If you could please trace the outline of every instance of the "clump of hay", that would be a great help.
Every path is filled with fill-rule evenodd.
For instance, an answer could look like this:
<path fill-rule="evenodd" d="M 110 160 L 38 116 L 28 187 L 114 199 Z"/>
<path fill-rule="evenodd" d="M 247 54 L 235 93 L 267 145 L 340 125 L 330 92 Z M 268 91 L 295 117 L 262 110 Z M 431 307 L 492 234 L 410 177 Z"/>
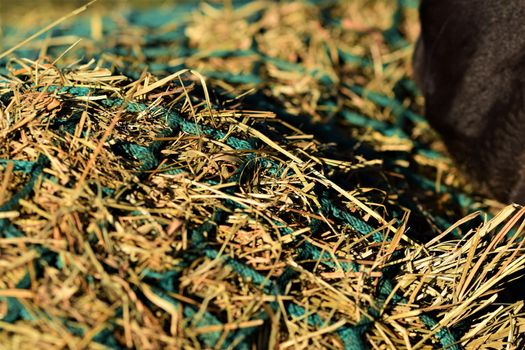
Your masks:
<path fill-rule="evenodd" d="M 233 348 L 374 348 L 381 349 L 523 347 L 523 301 L 505 303 L 498 295 L 523 270 L 523 208 L 511 205 L 488 218 L 484 204 L 454 188 L 459 180 L 422 119 L 410 109 L 415 103 L 405 76 L 409 51 L 380 15 L 371 23 L 363 17 L 371 9 L 389 13 L 397 9 L 378 2 L 337 3 L 318 7 L 303 2 L 283 3 L 256 1 L 242 7 L 201 7 L 179 22 L 165 20 L 154 10 L 130 16 L 127 23 L 108 33 L 106 44 L 88 37 L 66 53 L 61 45 L 48 47 L 52 59 L 11 56 L 0 80 L 0 343 L 7 348 Z M 207 52 L 215 33 L 209 31 L 223 17 L 236 25 L 220 27 L 227 42 L 229 29 L 246 28 L 253 37 L 235 36 L 223 46 Z M 89 61 L 89 54 L 103 49 L 107 49 L 97 60 Z M 132 36 L 144 36 L 143 46 L 134 45 Z M 350 11 L 350 23 L 335 24 Z M 407 19 L 414 10 L 398 9 Z M 181 69 L 180 65 L 196 66 L 200 71 Z M 155 18 L 160 24 L 148 26 L 147 18 Z M 393 23 L 409 33 L 405 22 Z M 179 48 L 179 58 L 166 53 Z M 77 62 L 77 54 L 86 54 L 84 62 Z M 85 23 L 102 23 L 90 18 Z"/>

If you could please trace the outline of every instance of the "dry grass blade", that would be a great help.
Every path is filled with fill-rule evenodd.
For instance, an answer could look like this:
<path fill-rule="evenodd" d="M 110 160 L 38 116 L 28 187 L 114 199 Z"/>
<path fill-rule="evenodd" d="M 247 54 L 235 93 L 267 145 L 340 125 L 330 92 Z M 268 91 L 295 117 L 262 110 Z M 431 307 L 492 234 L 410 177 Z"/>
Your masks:
<path fill-rule="evenodd" d="M 93 0 L 88 3 L 80 7 L 68 14 L 58 19 L 51 23 L 47 26 L 38 31 L 26 39 L 9 49 L 0 54 L 0 59 L 1 59 L 7 56 L 28 43 L 34 40 L 43 34 L 70 18 L 77 16 L 83 12 L 88 9 L 88 7 L 98 0 Z"/>

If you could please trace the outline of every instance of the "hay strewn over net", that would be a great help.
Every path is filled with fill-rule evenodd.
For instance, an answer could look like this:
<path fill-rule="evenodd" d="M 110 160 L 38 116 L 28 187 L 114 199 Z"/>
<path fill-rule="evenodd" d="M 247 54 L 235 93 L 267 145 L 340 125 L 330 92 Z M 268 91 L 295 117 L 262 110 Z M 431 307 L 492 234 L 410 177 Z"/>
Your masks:
<path fill-rule="evenodd" d="M 524 209 L 513 205 L 489 216 L 491 202 L 459 190 L 464 185 L 436 137 L 416 111 L 419 102 L 408 77 L 411 42 L 416 34 L 414 4 L 377 1 L 285 2 L 255 1 L 218 6 L 190 4 L 75 19 L 4 58 L 0 87 L 0 349 L 50 348 L 93 349 L 227 348 L 434 349 L 522 348 L 525 325 L 522 302 L 500 297 L 525 266 L 522 243 Z M 12 28 L 8 38 L 31 35 Z"/>

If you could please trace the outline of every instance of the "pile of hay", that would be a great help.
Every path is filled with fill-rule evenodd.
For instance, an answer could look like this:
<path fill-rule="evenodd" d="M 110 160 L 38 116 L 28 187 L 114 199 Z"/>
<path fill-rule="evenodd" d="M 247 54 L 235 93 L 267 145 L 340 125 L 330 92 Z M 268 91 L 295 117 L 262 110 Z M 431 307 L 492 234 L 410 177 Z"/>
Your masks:
<path fill-rule="evenodd" d="M 411 45 L 417 32 L 415 3 L 351 0 L 322 2 L 233 1 L 222 6 L 193 3 L 103 15 L 97 13 L 64 21 L 25 45 L 20 38 L 38 34 L 38 28 L 3 27 L 10 48 L 1 56 L 0 79 L 0 347 L 8 349 L 125 349 L 260 348 L 401 349 L 520 348 L 525 345 L 523 303 L 505 289 L 524 269 L 523 229 L 525 209 L 515 206 L 503 207 L 472 194 L 444 152 L 442 145 L 418 113 L 421 104 L 408 77 Z"/>

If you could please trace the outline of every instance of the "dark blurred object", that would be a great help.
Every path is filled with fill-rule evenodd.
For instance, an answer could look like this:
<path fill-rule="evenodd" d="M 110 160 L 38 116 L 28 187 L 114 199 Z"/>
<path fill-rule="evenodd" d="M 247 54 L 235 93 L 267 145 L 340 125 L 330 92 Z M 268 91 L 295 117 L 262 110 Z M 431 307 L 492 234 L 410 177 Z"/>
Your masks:
<path fill-rule="evenodd" d="M 414 54 L 414 67 L 420 87 L 424 93 L 426 101 L 426 117 L 434 128 L 440 132 L 450 152 L 469 176 L 484 191 L 501 201 L 525 204 L 525 135 L 525 104 L 524 100 L 525 84 L 525 26 L 525 2 L 518 0 L 501 1 L 493 0 L 427 0 L 422 2 L 420 13 L 422 33 Z"/>

